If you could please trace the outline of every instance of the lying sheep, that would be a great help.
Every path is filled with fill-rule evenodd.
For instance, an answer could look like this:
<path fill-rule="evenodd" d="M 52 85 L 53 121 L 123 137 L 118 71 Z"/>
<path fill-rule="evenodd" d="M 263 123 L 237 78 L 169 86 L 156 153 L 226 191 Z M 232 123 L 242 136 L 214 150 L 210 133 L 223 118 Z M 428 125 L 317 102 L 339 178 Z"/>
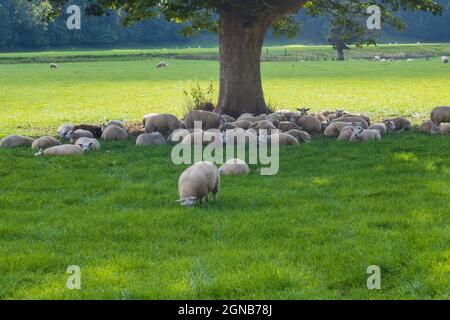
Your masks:
<path fill-rule="evenodd" d="M 187 129 L 194 129 L 194 122 L 201 122 L 203 130 L 216 129 L 227 122 L 226 119 L 219 114 L 207 111 L 199 110 L 193 110 L 188 113 L 184 119 L 185 123 Z"/>
<path fill-rule="evenodd" d="M 359 123 L 338 122 L 337 122 L 333 122 L 325 129 L 324 134 L 327 137 L 339 137 L 340 133 L 343 128 L 351 126 L 355 126 L 359 124 Z"/>
<path fill-rule="evenodd" d="M 11 148 L 14 147 L 27 146 L 31 146 L 35 140 L 32 138 L 24 136 L 14 135 L 10 135 L 0 140 L 0 147 L 6 148 L 7 147 Z"/>
<path fill-rule="evenodd" d="M 281 113 L 275 112 L 277 113 L 272 113 L 267 116 L 267 119 L 269 119 L 273 121 L 277 121 L 278 123 L 282 123 L 280 122 L 285 121 L 285 119 Z"/>
<path fill-rule="evenodd" d="M 138 136 L 136 141 L 136 145 L 140 146 L 157 145 L 162 145 L 166 144 L 166 140 L 164 136 L 160 133 L 158 132 L 154 132 L 152 133 L 145 133 Z"/>
<path fill-rule="evenodd" d="M 439 129 L 440 133 L 443 135 L 450 135 L 450 123 L 444 123 L 446 124 L 441 124 L 440 128 Z"/>
<path fill-rule="evenodd" d="M 77 130 L 67 133 L 66 137 L 69 139 L 70 139 L 70 143 L 74 143 L 77 140 L 82 137 L 90 138 L 94 138 L 94 135 L 89 131 L 81 129 L 77 129 Z"/>
<path fill-rule="evenodd" d="M 247 130 L 250 128 L 251 124 L 253 123 L 247 120 L 238 120 L 232 123 L 236 126 L 236 127 L 241 128 L 245 130 Z"/>
<path fill-rule="evenodd" d="M 83 155 L 83 150 L 79 145 L 65 144 L 67 145 L 62 145 L 51 147 L 47 149 L 41 149 L 34 155 L 37 156 L 66 156 Z"/>
<path fill-rule="evenodd" d="M 441 60 L 444 64 L 446 64 L 450 61 L 449 60 L 448 56 L 443 56 L 442 55 Z"/>
<path fill-rule="evenodd" d="M 354 128 L 352 127 L 346 127 L 341 130 L 339 135 L 337 139 L 339 141 L 350 141 L 350 140 L 354 134 Z"/>
<path fill-rule="evenodd" d="M 329 120 L 327 121 L 332 121 L 338 118 L 340 118 L 349 114 L 345 113 L 345 110 L 341 109 L 339 109 L 335 111 L 328 111 L 322 112 L 322 115 L 326 117 Z"/>
<path fill-rule="evenodd" d="M 35 140 L 31 145 L 32 149 L 38 150 L 42 148 L 47 148 L 55 146 L 60 145 L 60 142 L 56 139 L 52 137 L 48 136 L 44 136 Z"/>
<path fill-rule="evenodd" d="M 369 123 L 363 117 L 355 116 L 342 116 L 342 117 L 332 120 L 331 123 L 336 122 L 358 123 L 359 123 L 364 127 L 364 129 L 368 129 L 369 127 Z"/>
<path fill-rule="evenodd" d="M 181 202 L 181 206 L 192 207 L 198 202 L 208 201 L 208 196 L 211 192 L 215 201 L 216 200 L 220 187 L 220 175 L 218 170 L 215 165 L 210 162 L 205 161 L 203 162 L 197 162 L 186 169 L 180 176 L 178 182 L 178 188 L 180 199 L 176 201 Z"/>
<path fill-rule="evenodd" d="M 397 118 L 387 119 L 386 119 L 381 122 L 386 123 L 390 121 L 392 121 L 393 122 L 395 127 L 395 131 L 399 131 L 410 130 L 412 127 L 412 122 L 407 119 L 403 117 L 395 117 Z"/>
<path fill-rule="evenodd" d="M 299 128 L 298 127 L 295 123 L 288 121 L 281 121 L 279 125 L 279 130 L 282 132 L 287 132 L 291 130 L 295 130 Z"/>
<path fill-rule="evenodd" d="M 251 130 L 245 130 L 241 128 L 234 128 L 236 129 L 227 130 L 222 133 L 222 141 L 226 143 L 227 144 L 232 144 L 245 143 L 247 144 L 251 142 L 255 142 L 256 144 L 257 139 L 257 135 L 256 131 L 249 129 Z"/>
<path fill-rule="evenodd" d="M 57 131 L 60 138 L 64 138 L 64 139 L 68 138 L 66 136 L 69 132 L 74 131 L 74 126 L 70 124 L 64 124 L 60 126 Z"/>
<path fill-rule="evenodd" d="M 263 120 L 259 121 L 252 123 L 249 129 L 262 130 L 274 130 L 278 128 L 273 124 L 274 123 L 270 120 Z"/>
<path fill-rule="evenodd" d="M 419 129 L 421 133 L 430 134 L 436 134 L 440 132 L 439 127 L 440 126 L 436 126 L 431 120 L 426 120 L 420 125 Z"/>
<path fill-rule="evenodd" d="M 246 162 L 240 159 L 234 158 L 235 159 L 230 159 L 218 169 L 220 174 L 231 176 L 243 175 L 247 175 L 250 173 L 250 169 Z"/>
<path fill-rule="evenodd" d="M 201 143 L 204 146 L 208 145 L 212 143 L 217 143 L 217 145 L 223 145 L 223 136 L 221 132 L 219 130 L 215 131 L 212 130 L 204 131 L 195 130 L 195 131 L 185 136 L 181 142 L 184 145 L 192 145 L 197 143 Z"/>
<path fill-rule="evenodd" d="M 310 135 L 307 132 L 296 129 L 293 129 L 286 132 L 285 133 L 290 135 L 294 137 L 300 142 L 309 143 L 311 139 Z"/>
<path fill-rule="evenodd" d="M 266 144 L 270 144 L 273 139 L 277 139 L 280 146 L 281 145 L 292 145 L 299 144 L 298 140 L 294 137 L 286 133 L 277 133 L 272 135 L 268 135 L 264 133 L 258 137 L 259 141 L 259 143 Z"/>
<path fill-rule="evenodd" d="M 448 106 L 440 106 L 435 108 L 434 108 L 431 113 L 430 118 L 436 126 L 444 122 L 450 122 L 450 107 Z"/>
<path fill-rule="evenodd" d="M 310 115 L 317 118 L 322 124 L 322 127 L 329 122 L 328 118 L 324 116 L 324 115 L 320 113 L 316 114 L 309 114 L 310 108 L 299 108 L 297 109 L 300 113 L 300 115 Z"/>
<path fill-rule="evenodd" d="M 165 137 L 169 137 L 171 133 L 177 129 L 181 129 L 181 123 L 177 117 L 173 115 L 169 114 L 156 114 L 144 117 L 145 124 L 144 125 L 146 133 L 159 132 L 165 136 Z"/>
<path fill-rule="evenodd" d="M 299 115 L 301 116 L 296 116 L 292 117 L 290 121 L 293 122 L 304 130 L 308 132 L 321 132 L 322 130 L 322 124 L 316 117 L 307 115 L 305 116 Z"/>
<path fill-rule="evenodd" d="M 159 62 L 156 66 L 156 68 L 164 68 L 168 66 L 168 64 L 162 61 L 163 62 Z"/>
<path fill-rule="evenodd" d="M 230 116 L 223 114 L 222 113 L 222 118 L 227 122 L 232 122 L 236 121 L 236 119 Z"/>
<path fill-rule="evenodd" d="M 99 151 L 101 147 L 101 146 L 100 142 L 96 139 L 95 138 L 91 138 L 81 137 L 75 143 L 75 145 L 77 145 L 84 151 L 82 152 L 87 152 L 92 150 L 95 151 Z"/>
<path fill-rule="evenodd" d="M 123 122 L 120 120 L 111 120 L 109 121 L 105 124 L 102 126 L 103 131 L 106 127 L 107 127 L 111 125 L 115 125 L 122 128 L 123 129 L 125 129 Z"/>
<path fill-rule="evenodd" d="M 98 139 L 101 137 L 103 129 L 101 126 L 84 124 L 80 124 L 82 125 L 75 125 L 72 130 L 73 131 L 81 130 L 88 131 L 92 133 L 93 137 Z"/>
<path fill-rule="evenodd" d="M 378 130 L 376 130 L 364 129 L 363 126 L 359 125 L 353 130 L 353 135 L 351 136 L 350 141 L 370 141 L 374 140 L 377 141 L 381 141 L 381 136 Z"/>
<path fill-rule="evenodd" d="M 386 124 L 384 123 L 375 123 L 370 126 L 369 129 L 374 130 L 378 130 L 382 136 L 383 135 L 387 133 L 387 131 Z"/>
<path fill-rule="evenodd" d="M 128 137 L 128 136 L 127 132 L 123 129 L 119 127 L 114 125 L 109 125 L 111 126 L 106 127 L 101 136 L 101 139 L 107 141 L 126 141 Z"/>

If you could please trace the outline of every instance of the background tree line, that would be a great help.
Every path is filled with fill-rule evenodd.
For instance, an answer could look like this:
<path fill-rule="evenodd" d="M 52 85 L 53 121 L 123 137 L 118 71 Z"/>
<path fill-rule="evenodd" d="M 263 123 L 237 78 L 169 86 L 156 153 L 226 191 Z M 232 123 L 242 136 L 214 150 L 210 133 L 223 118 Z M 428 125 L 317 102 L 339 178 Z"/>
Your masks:
<path fill-rule="evenodd" d="M 54 47 L 72 47 L 107 46 L 133 44 L 153 45 L 162 44 L 186 44 L 191 42 L 216 43 L 217 39 L 215 35 L 210 33 L 204 33 L 187 39 L 181 33 L 183 25 L 169 22 L 162 18 L 147 20 L 134 23 L 129 26 L 122 26 L 123 13 L 119 11 L 108 11 L 108 15 L 100 17 L 82 17 L 81 30 L 67 30 L 66 21 L 69 15 L 64 12 L 52 22 L 44 22 L 43 17 L 52 9 L 48 3 L 25 0 L 0 0 L 0 50 L 25 49 L 34 49 Z M 440 17 L 434 17 L 430 14 L 419 12 L 414 13 L 400 12 L 399 16 L 404 20 L 406 27 L 405 32 L 400 32 L 391 27 L 384 27 L 379 39 L 386 41 L 403 41 L 442 42 L 450 41 L 450 2 L 446 0 L 439 0 L 444 8 L 444 14 Z M 295 17 L 301 24 L 301 32 L 299 36 L 295 37 L 294 41 L 305 43 L 327 44 L 330 33 L 330 17 L 311 17 L 302 11 Z M 88 0 L 77 0 L 70 3 L 79 5 L 82 9 L 87 5 Z M 267 39 L 273 39 L 275 34 L 269 34 Z"/>

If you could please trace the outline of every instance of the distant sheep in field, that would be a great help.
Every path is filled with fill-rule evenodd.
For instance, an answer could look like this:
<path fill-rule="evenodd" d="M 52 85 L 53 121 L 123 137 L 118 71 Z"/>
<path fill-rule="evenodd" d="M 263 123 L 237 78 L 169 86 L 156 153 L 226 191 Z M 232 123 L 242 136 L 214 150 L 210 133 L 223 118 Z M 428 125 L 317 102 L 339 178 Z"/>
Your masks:
<path fill-rule="evenodd" d="M 430 115 L 430 119 L 432 120 L 435 125 L 439 125 L 441 123 L 446 122 L 450 122 L 450 107 L 448 106 L 440 106 L 433 109 Z"/>
<path fill-rule="evenodd" d="M 138 136 L 136 141 L 136 145 L 142 146 L 157 145 L 163 145 L 167 143 L 166 140 L 162 134 L 158 132 L 155 132 L 151 133 L 145 133 Z"/>
<path fill-rule="evenodd" d="M 75 143 L 75 145 L 77 145 L 84 151 L 82 152 L 87 152 L 92 150 L 95 151 L 99 151 L 101 147 L 101 146 L 100 142 L 96 139 L 95 138 L 91 138 L 81 137 Z"/>
<path fill-rule="evenodd" d="M 82 137 L 90 138 L 94 138 L 94 136 L 90 131 L 81 129 L 76 129 L 78 130 L 70 131 L 66 136 L 69 140 L 70 138 L 70 143 L 74 143 L 77 140 Z"/>
<path fill-rule="evenodd" d="M 35 155 L 36 156 L 68 156 L 83 155 L 84 153 L 82 148 L 78 145 L 66 144 L 67 145 L 62 145 L 51 147 L 45 150 L 41 148 Z"/>
<path fill-rule="evenodd" d="M 412 129 L 412 125 L 411 121 L 403 117 L 395 117 L 397 118 L 387 119 L 382 121 L 383 123 L 392 122 L 393 122 L 395 127 L 395 131 L 403 131 Z"/>
<path fill-rule="evenodd" d="M 289 132 L 287 131 L 298 129 L 297 123 L 296 125 L 295 123 L 288 121 L 281 121 L 279 125 L 279 130 L 282 132 Z"/>
<path fill-rule="evenodd" d="M 420 125 L 419 129 L 421 133 L 430 134 L 436 134 L 440 133 L 440 131 L 439 126 L 435 125 L 431 120 L 426 120 Z"/>
<path fill-rule="evenodd" d="M 440 133 L 443 135 L 450 135 L 450 123 L 444 123 L 446 124 L 441 124 L 440 128 L 439 129 Z"/>
<path fill-rule="evenodd" d="M 38 150 L 42 148 L 47 148 L 55 146 L 60 145 L 60 142 L 56 139 L 52 137 L 48 136 L 44 136 L 35 140 L 32 145 L 31 144 L 32 149 Z"/>
<path fill-rule="evenodd" d="M 50 69 L 58 69 L 58 65 L 56 63 L 52 63 L 49 65 Z"/>
<path fill-rule="evenodd" d="M 277 133 L 272 135 L 268 135 L 264 133 L 259 135 L 258 139 L 260 144 L 271 144 L 271 143 L 273 139 L 277 139 L 280 146 L 281 145 L 292 145 L 299 144 L 298 140 L 294 137 L 286 133 Z"/>
<path fill-rule="evenodd" d="M 305 115 L 304 116 L 300 115 L 301 116 L 296 116 L 292 117 L 290 121 L 295 123 L 296 124 L 304 130 L 308 132 L 321 132 L 322 130 L 322 124 L 320 120 L 313 116 Z"/>
<path fill-rule="evenodd" d="M 220 114 L 212 112 L 200 110 L 193 110 L 188 113 L 185 117 L 184 121 L 187 129 L 193 129 L 195 122 L 201 122 L 202 130 L 217 129 L 223 124 L 227 123 L 226 118 L 222 117 Z"/>
<path fill-rule="evenodd" d="M 15 135 L 11 135 L 11 136 L 4 137 L 4 138 L 0 140 L 0 147 L 6 148 L 10 148 L 24 146 L 31 146 L 35 140 L 32 138 L 24 136 Z"/>
<path fill-rule="evenodd" d="M 378 130 L 382 136 L 383 135 L 387 133 L 387 131 L 386 124 L 384 123 L 375 123 L 370 126 L 369 129 L 374 130 Z"/>
<path fill-rule="evenodd" d="M 448 64 L 449 60 L 448 56 L 443 56 L 442 55 L 441 60 L 444 64 Z"/>
<path fill-rule="evenodd" d="M 381 135 L 378 130 L 364 129 L 362 125 L 358 125 L 354 130 L 353 128 L 353 134 L 350 139 L 350 141 L 369 141 L 373 140 L 377 141 L 381 141 Z"/>
<path fill-rule="evenodd" d="M 186 169 L 180 176 L 178 182 L 178 188 L 180 199 L 176 201 L 181 203 L 182 206 L 191 207 L 195 205 L 198 201 L 202 202 L 208 200 L 209 193 L 212 193 L 214 200 L 216 200 L 220 189 L 220 175 L 218 170 L 215 165 L 210 162 L 205 161 L 203 162 L 197 162 Z"/>
<path fill-rule="evenodd" d="M 93 137 L 98 139 L 101 138 L 102 132 L 103 132 L 103 128 L 102 127 L 97 125 L 82 124 L 80 125 L 75 125 L 72 130 L 73 131 L 81 130 L 88 131 L 92 133 Z"/>
<path fill-rule="evenodd" d="M 224 164 L 219 168 L 219 173 L 225 175 L 232 176 L 243 175 L 247 175 L 250 173 L 250 169 L 248 165 L 244 161 L 240 159 L 234 158 L 235 159 L 230 159 Z"/>
<path fill-rule="evenodd" d="M 340 134 L 342 129 L 347 128 L 345 127 L 356 126 L 360 124 L 360 123 L 337 122 L 336 122 L 333 122 L 325 129 L 324 134 L 327 137 L 339 137 Z"/>
<path fill-rule="evenodd" d="M 163 62 L 159 62 L 156 66 L 156 68 L 164 68 L 168 66 L 168 65 L 167 63 L 162 61 Z"/>
<path fill-rule="evenodd" d="M 102 140 L 111 141 L 125 141 L 127 140 L 128 136 L 127 132 L 123 129 L 119 127 L 114 125 L 109 125 L 111 126 L 106 127 L 102 134 L 101 138 Z"/>
<path fill-rule="evenodd" d="M 377 55 L 375 57 L 374 55 L 373 61 L 379 62 L 380 60 L 381 62 L 381 57 Z"/>
<path fill-rule="evenodd" d="M 109 120 L 106 124 L 102 125 L 102 130 L 104 130 L 104 128 L 109 126 L 111 125 L 115 125 L 122 128 L 123 129 L 125 128 L 123 122 L 124 121 L 118 120 Z"/>
<path fill-rule="evenodd" d="M 176 116 L 169 114 L 151 114 L 144 117 L 144 125 L 146 133 L 159 132 L 164 135 L 165 138 L 169 137 L 171 133 L 175 131 L 176 129 L 180 129 L 182 125 L 180 121 Z"/>
<path fill-rule="evenodd" d="M 296 138 L 299 142 L 308 143 L 310 142 L 311 138 L 309 134 L 307 132 L 296 129 L 293 129 L 286 132 L 285 133 L 290 135 Z"/>
<path fill-rule="evenodd" d="M 74 126 L 70 124 L 64 124 L 60 126 L 57 131 L 60 138 L 67 138 L 67 134 L 72 131 L 74 131 Z"/>

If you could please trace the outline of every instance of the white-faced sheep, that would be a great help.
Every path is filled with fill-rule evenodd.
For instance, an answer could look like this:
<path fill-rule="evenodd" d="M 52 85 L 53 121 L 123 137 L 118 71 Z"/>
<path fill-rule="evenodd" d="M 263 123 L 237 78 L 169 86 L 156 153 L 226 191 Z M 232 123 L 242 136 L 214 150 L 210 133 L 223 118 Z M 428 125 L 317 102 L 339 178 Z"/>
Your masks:
<path fill-rule="evenodd" d="M 52 63 L 49 65 L 50 69 L 58 69 L 58 65 L 56 63 Z"/>
<path fill-rule="evenodd" d="M 397 118 L 386 119 L 381 122 L 386 123 L 389 121 L 391 121 L 393 122 L 395 126 L 395 130 L 398 131 L 410 130 L 412 128 L 412 124 L 411 121 L 403 117 L 395 117 Z"/>
<path fill-rule="evenodd" d="M 65 144 L 67 145 L 62 145 L 51 147 L 47 149 L 41 149 L 34 155 L 37 156 L 66 156 L 83 155 L 84 153 L 82 148 L 78 145 Z"/>
<path fill-rule="evenodd" d="M 304 130 L 308 132 L 321 132 L 322 130 L 322 125 L 321 121 L 316 118 L 317 117 L 307 115 L 303 116 L 299 115 L 301 116 L 296 116 L 292 117 L 290 121 L 293 122 Z"/>
<path fill-rule="evenodd" d="M 169 137 L 171 133 L 177 129 L 181 128 L 181 123 L 177 117 L 173 115 L 169 114 L 156 114 L 144 117 L 145 125 L 144 125 L 146 133 L 159 132 L 165 136 L 165 137 Z"/>
<path fill-rule="evenodd" d="M 163 145 L 167 143 L 165 138 L 161 133 L 157 132 L 152 132 L 154 133 L 145 133 L 138 136 L 136 141 L 136 145 L 142 146 L 157 145 Z"/>
<path fill-rule="evenodd" d="M 220 189 L 220 175 L 216 166 L 210 162 L 205 161 L 196 163 L 187 168 L 180 176 L 178 182 L 179 200 L 177 200 L 182 206 L 191 207 L 195 205 L 198 202 L 208 201 L 208 196 L 211 192 L 215 201 Z"/>
<path fill-rule="evenodd" d="M 443 56 L 442 55 L 441 60 L 444 64 L 448 64 L 449 60 L 448 56 Z"/>
<path fill-rule="evenodd" d="M 358 125 L 359 123 L 338 122 L 333 122 L 325 129 L 324 134 L 325 136 L 330 137 L 339 137 L 340 133 L 343 128 L 348 127 L 353 125 L 354 126 Z"/>
<path fill-rule="evenodd" d="M 38 150 L 42 148 L 47 148 L 55 146 L 60 145 L 60 142 L 56 139 L 53 137 L 48 136 L 44 136 L 35 140 L 31 145 L 32 149 Z"/>
<path fill-rule="evenodd" d="M 74 131 L 74 126 L 70 124 L 64 124 L 60 126 L 57 131 L 60 138 L 67 138 L 66 136 L 69 132 Z"/>
<path fill-rule="evenodd" d="M 184 121 L 187 129 L 194 129 L 194 122 L 201 122 L 202 128 L 203 130 L 216 129 L 227 122 L 225 118 L 220 115 L 220 114 L 212 112 L 200 110 L 193 110 L 188 113 L 185 117 Z"/>
<path fill-rule="evenodd" d="M 126 141 L 128 137 L 128 136 L 127 132 L 123 129 L 114 125 L 109 125 L 111 126 L 106 127 L 102 134 L 101 138 L 102 140 L 111 141 Z"/>
<path fill-rule="evenodd" d="M 0 147 L 9 148 L 15 147 L 26 146 L 31 146 L 35 140 L 32 138 L 24 136 L 14 135 L 10 135 L 0 140 Z"/>
<path fill-rule="evenodd" d="M 324 127 L 329 121 L 327 117 L 320 113 L 316 114 L 309 114 L 310 108 L 300 108 L 296 109 L 300 112 L 300 115 L 308 115 L 316 117 L 322 124 L 322 127 Z"/>
<path fill-rule="evenodd" d="M 70 143 L 74 143 L 77 140 L 82 137 L 90 138 L 94 138 L 94 135 L 89 131 L 81 129 L 77 129 L 77 130 L 67 133 L 66 137 L 69 139 L 70 139 Z"/>
<path fill-rule="evenodd" d="M 294 137 L 300 142 L 309 143 L 311 139 L 310 135 L 307 132 L 296 129 L 293 129 L 286 132 L 284 132 Z"/>
<path fill-rule="evenodd" d="M 448 106 L 440 106 L 433 109 L 430 115 L 430 119 L 432 120 L 434 124 L 438 125 L 444 122 L 450 122 L 450 107 Z"/>
<path fill-rule="evenodd" d="M 294 137 L 286 133 L 277 133 L 272 135 L 268 135 L 264 133 L 263 133 L 258 136 L 259 143 L 266 144 L 271 144 L 273 140 L 278 140 L 278 144 L 281 145 L 294 145 L 299 144 L 298 140 Z"/>
<path fill-rule="evenodd" d="M 381 136 L 378 130 L 376 130 L 364 129 L 363 126 L 359 125 L 354 129 L 353 130 L 353 134 L 350 139 L 350 141 L 373 141 L 373 140 L 377 141 L 381 141 Z"/>
<path fill-rule="evenodd" d="M 250 169 L 246 162 L 240 159 L 236 158 L 232 159 L 230 159 L 224 164 L 219 168 L 219 173 L 225 175 L 232 176 L 243 175 L 247 175 L 250 173 Z"/>
<path fill-rule="evenodd" d="M 368 129 L 369 127 L 369 123 L 364 118 L 357 116 L 342 116 L 344 117 L 337 118 L 331 121 L 331 123 L 338 122 L 356 123 L 360 123 L 364 128 L 364 129 Z"/>
<path fill-rule="evenodd" d="M 81 137 L 75 143 L 75 145 L 77 145 L 84 151 L 82 152 L 95 151 L 99 151 L 101 147 L 101 146 L 100 142 L 96 139 L 95 138 L 91 138 Z"/>

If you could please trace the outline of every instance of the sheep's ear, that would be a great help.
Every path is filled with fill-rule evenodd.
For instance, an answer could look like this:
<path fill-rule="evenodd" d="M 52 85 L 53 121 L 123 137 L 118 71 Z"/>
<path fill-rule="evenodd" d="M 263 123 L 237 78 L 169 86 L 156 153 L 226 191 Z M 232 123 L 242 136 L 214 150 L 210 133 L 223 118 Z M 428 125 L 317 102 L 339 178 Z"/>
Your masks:
<path fill-rule="evenodd" d="M 306 111 L 310 111 L 310 108 L 306 109 L 304 110 Z"/>

